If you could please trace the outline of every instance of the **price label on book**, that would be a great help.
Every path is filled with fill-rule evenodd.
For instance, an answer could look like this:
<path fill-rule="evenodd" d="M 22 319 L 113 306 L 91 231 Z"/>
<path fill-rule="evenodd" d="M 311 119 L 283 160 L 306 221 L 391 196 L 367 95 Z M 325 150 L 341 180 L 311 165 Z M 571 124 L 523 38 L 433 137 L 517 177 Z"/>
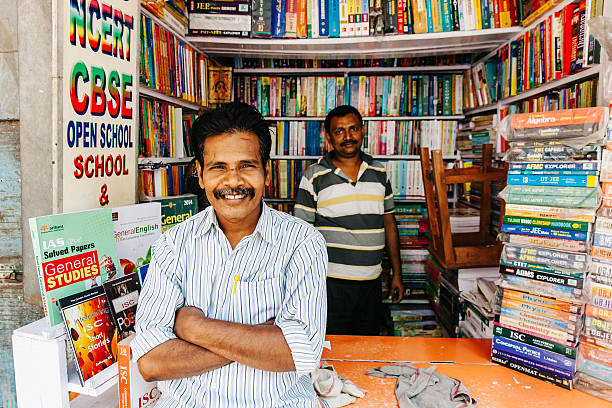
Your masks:
<path fill-rule="evenodd" d="M 136 118 L 137 100 L 137 43 L 139 36 L 138 0 L 106 0 L 102 2 L 87 0 L 78 1 L 62 0 L 62 11 L 58 17 L 63 28 L 61 39 L 63 76 L 61 90 L 63 120 L 61 126 L 63 211 L 83 210 L 104 206 L 116 206 L 134 203 L 136 184 L 136 151 L 138 134 Z"/>

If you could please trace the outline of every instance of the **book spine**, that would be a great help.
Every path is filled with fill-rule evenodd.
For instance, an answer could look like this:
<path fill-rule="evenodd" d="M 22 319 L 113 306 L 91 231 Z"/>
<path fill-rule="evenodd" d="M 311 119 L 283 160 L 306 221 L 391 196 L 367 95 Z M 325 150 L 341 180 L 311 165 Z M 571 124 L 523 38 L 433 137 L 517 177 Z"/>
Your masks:
<path fill-rule="evenodd" d="M 503 220 L 504 223 L 513 224 L 544 227 L 549 228 L 588 232 L 590 229 L 590 224 L 585 222 L 571 221 L 536 218 L 529 218 L 517 216 L 504 215 Z"/>
<path fill-rule="evenodd" d="M 523 268 L 515 267 L 503 264 L 500 267 L 500 273 L 507 275 L 513 275 L 538 281 L 580 289 L 582 288 L 584 284 L 584 274 L 582 274 L 583 277 L 579 278 L 574 276 L 563 275 L 559 274 L 541 271 L 542 270 Z M 509 261 L 510 263 L 514 263 L 516 261 Z M 521 263 L 520 261 L 515 263 Z"/>
<path fill-rule="evenodd" d="M 509 163 L 509 170 L 511 171 L 515 170 L 526 171 L 564 171 L 568 172 L 575 171 L 598 171 L 599 169 L 598 162 L 586 161 L 584 162 L 515 162 Z"/>
<path fill-rule="evenodd" d="M 508 289 L 503 289 L 503 299 L 512 299 L 521 302 L 527 302 L 535 305 L 557 310 L 562 311 L 567 313 L 580 314 L 582 307 L 582 303 L 572 303 L 557 299 L 553 297 L 535 295 L 533 294 L 521 291 Z"/>
<path fill-rule="evenodd" d="M 502 316 L 527 323 L 549 330 L 551 335 L 554 334 L 563 336 L 565 333 L 571 336 L 567 339 L 575 340 L 576 336 L 579 332 L 580 326 L 575 323 L 559 320 L 537 315 L 512 308 L 500 307 L 500 317 Z"/>
<path fill-rule="evenodd" d="M 326 0 L 313 0 L 318 1 L 319 19 L 319 37 L 329 37 L 329 20 L 328 9 Z"/>
<path fill-rule="evenodd" d="M 566 370 L 561 369 L 545 362 L 526 357 L 523 353 L 513 352 L 496 347 L 492 347 L 492 354 L 495 354 L 499 357 L 504 358 L 508 358 L 526 365 L 533 368 L 540 369 L 549 373 L 553 374 L 570 381 L 572 380 L 572 373 Z"/>
<path fill-rule="evenodd" d="M 509 174 L 508 176 L 507 183 L 511 185 L 524 185 L 547 186 L 581 187 L 595 187 L 596 183 L 598 186 L 598 177 L 594 175 L 580 176 L 559 176 L 537 175 L 523 175 Z"/>
<path fill-rule="evenodd" d="M 513 315 L 500 314 L 496 321 L 503 326 L 509 328 L 522 331 L 534 336 L 569 346 L 574 347 L 577 340 L 576 336 L 572 333 L 569 333 L 564 330 L 555 329 L 545 325 L 536 320 L 528 318 L 518 318 L 511 316 Z"/>
<path fill-rule="evenodd" d="M 491 357 L 491 361 L 506 367 L 533 377 L 570 390 L 572 389 L 572 382 L 561 377 L 536 368 L 526 366 L 517 361 L 493 355 Z"/>
<path fill-rule="evenodd" d="M 610 249 L 612 249 L 612 235 L 599 232 L 596 232 L 594 235 L 593 245 L 599 247 Z"/>
<path fill-rule="evenodd" d="M 524 344 L 550 351 L 550 352 L 559 354 L 575 360 L 577 347 L 570 347 L 554 342 L 543 339 L 515 330 L 503 327 L 495 323 L 493 330 L 494 335 L 504 337 L 504 338 L 511 339 Z"/>
<path fill-rule="evenodd" d="M 588 233 L 580 231 L 571 231 L 531 226 L 527 226 L 508 224 L 504 224 L 502 227 L 502 232 L 513 234 L 517 234 L 551 238 L 556 238 L 580 241 L 587 241 L 589 237 Z"/>
<path fill-rule="evenodd" d="M 338 0 L 328 0 L 329 20 L 329 37 L 336 38 L 340 36 L 340 12 L 339 8 L 340 6 Z"/>

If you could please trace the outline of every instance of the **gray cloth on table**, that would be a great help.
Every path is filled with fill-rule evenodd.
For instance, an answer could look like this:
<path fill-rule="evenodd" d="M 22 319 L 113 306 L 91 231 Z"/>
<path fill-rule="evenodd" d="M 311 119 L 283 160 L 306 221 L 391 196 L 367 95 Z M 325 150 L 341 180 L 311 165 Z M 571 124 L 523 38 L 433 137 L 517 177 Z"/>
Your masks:
<path fill-rule="evenodd" d="M 406 363 L 398 363 L 369 370 L 366 374 L 378 377 L 398 379 L 395 392 L 400 408 L 459 408 L 476 407 L 477 401 L 471 397 L 469 391 L 460 381 L 434 372 L 437 366 L 431 366 L 427 368 L 418 368 Z"/>

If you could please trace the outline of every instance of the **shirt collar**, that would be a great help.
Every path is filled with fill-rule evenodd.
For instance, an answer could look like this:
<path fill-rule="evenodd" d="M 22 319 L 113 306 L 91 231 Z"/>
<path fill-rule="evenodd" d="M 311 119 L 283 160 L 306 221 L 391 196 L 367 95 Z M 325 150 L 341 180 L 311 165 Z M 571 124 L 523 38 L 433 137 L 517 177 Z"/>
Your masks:
<path fill-rule="evenodd" d="M 335 154 L 333 149 L 320 159 L 319 158 L 319 163 L 331 169 L 332 171 L 336 169 L 336 166 L 334 165 L 332 160 Z M 360 150 L 360 157 L 363 163 L 369 166 L 374 161 L 372 156 Z"/>
<path fill-rule="evenodd" d="M 274 245 L 276 241 L 276 237 L 273 231 L 273 218 L 272 211 L 262 199 L 262 210 L 257 224 L 254 233 L 258 233 L 262 238 L 262 239 L 271 244 Z M 217 217 L 213 207 L 210 206 L 205 209 L 200 223 L 196 228 L 195 237 L 198 237 L 209 232 L 212 227 L 214 226 L 220 230 Z"/>

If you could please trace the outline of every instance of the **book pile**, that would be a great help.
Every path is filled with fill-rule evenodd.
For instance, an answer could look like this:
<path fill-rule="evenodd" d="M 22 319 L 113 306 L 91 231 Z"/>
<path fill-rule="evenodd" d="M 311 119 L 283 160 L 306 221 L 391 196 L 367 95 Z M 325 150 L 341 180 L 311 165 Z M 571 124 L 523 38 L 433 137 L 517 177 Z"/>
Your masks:
<path fill-rule="evenodd" d="M 422 179 L 422 175 L 419 161 L 394 160 L 392 161 L 383 161 L 392 187 L 393 193 L 395 199 L 404 199 L 425 198 L 425 193 Z"/>
<path fill-rule="evenodd" d="M 411 248 L 400 250 L 402 280 L 407 296 L 416 295 L 423 297 L 425 294 L 425 283 L 426 279 L 425 264 L 429 253 L 427 249 L 423 248 Z"/>
<path fill-rule="evenodd" d="M 612 201 L 610 195 L 612 185 L 608 170 L 610 166 L 609 157 L 611 150 L 605 150 L 602 162 L 601 177 L 603 194 L 602 207 L 598 210 L 592 249 L 592 268 L 587 283 L 586 295 L 588 300 L 585 309 L 585 321 L 578 351 L 575 387 L 612 402 Z"/>
<path fill-rule="evenodd" d="M 426 206 L 419 204 L 396 204 L 395 209 L 395 217 L 399 233 L 400 245 L 400 249 L 404 250 L 412 248 L 424 248 L 430 243 L 426 235 L 429 230 Z"/>
<path fill-rule="evenodd" d="M 358 68 L 381 67 L 408 67 L 419 66 L 442 65 L 468 64 L 471 62 L 469 54 L 458 54 L 454 55 L 439 55 L 412 57 L 396 58 L 339 59 L 302 59 L 280 58 L 250 58 L 234 57 L 234 68 L 239 69 L 268 68 Z"/>
<path fill-rule="evenodd" d="M 220 2 L 211 0 L 190 0 L 188 12 L 189 14 L 189 35 L 218 36 L 249 37 L 251 30 L 251 2 L 247 0 L 233 0 Z M 253 5 L 254 7 L 260 2 L 254 1 Z M 255 19 L 256 14 L 252 15 Z M 258 13 L 259 9 L 255 12 Z"/>
<path fill-rule="evenodd" d="M 117 342 L 134 333 L 136 309 L 141 285 L 145 278 L 151 256 L 151 246 L 162 234 L 161 206 L 158 202 L 143 204 L 30 218 L 30 226 L 45 314 L 50 326 L 64 324 L 71 353 L 70 360 L 75 363 L 69 366 L 70 373 L 76 371 L 82 385 L 96 387 L 117 374 Z"/>
<path fill-rule="evenodd" d="M 459 332 L 461 337 L 474 338 L 493 338 L 494 319 L 496 308 L 496 296 L 497 288 L 494 282 L 499 276 L 498 268 L 480 268 L 474 268 L 474 271 L 481 269 L 488 269 L 485 273 L 478 271 L 477 276 L 475 280 L 471 280 L 471 289 L 464 288 L 460 293 L 462 312 L 459 323 Z M 469 281 L 467 277 L 459 281 L 459 289 Z M 486 278 L 480 277 L 489 274 Z"/>
<path fill-rule="evenodd" d="M 497 115 L 494 114 L 490 115 L 473 117 L 470 121 L 461 123 L 457 135 L 457 148 L 463 155 L 482 155 L 483 149 L 483 145 L 490 144 L 493 146 L 494 152 L 499 152 L 503 151 L 503 143 L 499 140 L 495 129 L 498 122 Z"/>
<path fill-rule="evenodd" d="M 459 330 L 459 318 L 461 309 L 457 279 L 457 270 L 447 270 L 441 267 L 430 253 L 425 264 L 425 270 L 427 274 L 425 285 L 427 295 L 441 325 L 444 337 L 457 337 Z"/>
<path fill-rule="evenodd" d="M 588 159 L 596 158 L 607 120 L 606 108 L 592 108 L 545 113 L 519 114 L 508 117 L 509 128 L 504 129 L 511 143 L 507 156 L 510 160 L 507 187 L 500 195 L 507 203 L 502 229 L 505 244 L 500 263 L 500 311 L 496 318 L 491 359 L 495 362 L 568 389 L 572 389 L 576 368 L 576 355 L 584 308 L 584 288 L 591 266 L 589 253 L 595 212 L 600 202 L 598 177 L 600 162 Z"/>
<path fill-rule="evenodd" d="M 449 214 L 452 233 L 470 233 L 479 231 L 480 223 L 480 213 L 478 210 L 470 208 L 453 208 L 449 210 Z"/>
<path fill-rule="evenodd" d="M 409 305 L 390 305 L 391 318 L 393 323 L 393 335 L 404 337 L 442 337 L 442 330 L 436 319 L 435 311 L 429 305 L 427 298 L 422 298 L 418 304 L 415 300 Z"/>

